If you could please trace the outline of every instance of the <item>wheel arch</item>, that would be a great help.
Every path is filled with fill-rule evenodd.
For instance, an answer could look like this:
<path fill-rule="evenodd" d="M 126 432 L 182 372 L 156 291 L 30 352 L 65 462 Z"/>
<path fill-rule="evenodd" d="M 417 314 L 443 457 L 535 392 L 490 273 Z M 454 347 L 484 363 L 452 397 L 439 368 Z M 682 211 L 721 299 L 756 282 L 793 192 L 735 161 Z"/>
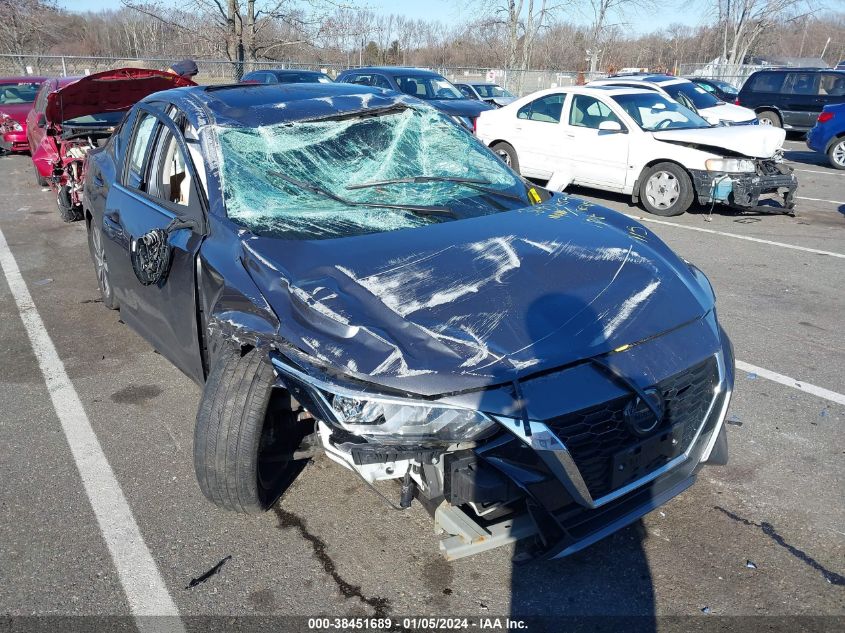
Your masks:
<path fill-rule="evenodd" d="M 693 188 L 694 195 L 698 195 L 695 189 L 695 181 L 689 169 L 684 165 L 676 160 L 665 158 L 656 158 L 644 164 L 633 185 L 632 196 L 632 200 L 635 204 L 639 203 L 640 198 L 639 193 L 644 173 L 649 169 L 654 166 L 661 163 L 667 163 L 676 165 L 684 171 L 690 179 L 690 183 Z"/>

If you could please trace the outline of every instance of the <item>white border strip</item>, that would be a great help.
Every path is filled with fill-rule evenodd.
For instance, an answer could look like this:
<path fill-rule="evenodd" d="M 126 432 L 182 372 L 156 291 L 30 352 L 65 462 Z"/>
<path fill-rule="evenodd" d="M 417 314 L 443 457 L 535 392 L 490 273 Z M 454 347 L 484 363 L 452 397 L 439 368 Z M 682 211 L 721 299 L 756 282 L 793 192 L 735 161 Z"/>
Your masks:
<path fill-rule="evenodd" d="M 745 362 L 737 359 L 735 363 L 737 369 L 747 372 L 756 374 L 761 377 L 780 384 L 791 387 L 830 401 L 843 405 L 845 405 L 845 395 L 820 387 L 800 381 L 795 379 Z"/>
<path fill-rule="evenodd" d="M 830 203 L 838 205 L 845 205 L 845 202 L 825 199 L 821 199 L 808 197 L 796 196 L 796 199 L 803 200 L 822 202 Z"/>
<path fill-rule="evenodd" d="M 710 229 L 654 219 L 632 214 L 622 214 L 639 221 L 654 223 L 683 229 L 724 236 L 759 243 L 795 250 L 845 259 L 845 254 L 811 248 L 790 244 L 772 241 L 763 239 Z"/>
<path fill-rule="evenodd" d="M 111 556 L 139 631 L 181 633 L 185 631 L 176 606 L 171 597 L 134 519 L 128 503 L 112 470 L 54 345 L 37 310 L 15 259 L 0 229 L 0 262 L 46 384 L 53 405 L 72 453 L 88 498 Z M 164 618 L 151 618 L 146 616 L 171 616 Z"/>

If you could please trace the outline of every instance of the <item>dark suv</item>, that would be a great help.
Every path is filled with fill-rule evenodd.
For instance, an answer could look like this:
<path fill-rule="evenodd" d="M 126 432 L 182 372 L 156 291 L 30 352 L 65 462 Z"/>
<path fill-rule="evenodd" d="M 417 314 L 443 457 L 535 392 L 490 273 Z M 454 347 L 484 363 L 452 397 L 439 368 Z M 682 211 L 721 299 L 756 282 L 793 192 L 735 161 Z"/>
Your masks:
<path fill-rule="evenodd" d="M 751 75 L 740 91 L 735 103 L 753 109 L 756 113 L 761 124 L 768 124 L 796 131 L 806 131 L 813 127 L 818 115 L 826 105 L 845 103 L 845 72 L 834 70 L 806 69 L 792 68 L 758 71 Z"/>
<path fill-rule="evenodd" d="M 480 101 L 468 99 L 447 79 L 433 71 L 415 68 L 401 67 L 366 67 L 344 71 L 337 77 L 336 82 L 363 85 L 405 93 L 426 101 L 469 129 L 474 130 L 476 118 L 485 110 L 495 109 L 495 106 Z"/>

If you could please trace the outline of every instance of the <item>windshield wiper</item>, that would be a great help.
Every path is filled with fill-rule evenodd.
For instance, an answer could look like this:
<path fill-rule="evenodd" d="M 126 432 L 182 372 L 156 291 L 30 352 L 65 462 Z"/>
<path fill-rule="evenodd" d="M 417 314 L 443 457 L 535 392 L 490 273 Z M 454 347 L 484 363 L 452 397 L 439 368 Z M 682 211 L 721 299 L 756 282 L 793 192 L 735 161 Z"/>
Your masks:
<path fill-rule="evenodd" d="M 359 207 L 395 209 L 406 211 L 422 216 L 443 216 L 455 218 L 457 217 L 453 210 L 447 207 L 396 204 L 388 203 L 362 202 L 346 199 L 316 184 L 295 179 L 277 171 L 268 171 L 268 175 L 277 177 L 302 189 L 317 193 L 345 205 Z"/>
<path fill-rule="evenodd" d="M 483 186 L 493 184 L 489 181 L 481 179 L 461 177 L 421 176 L 410 177 L 368 182 L 346 186 L 346 189 L 351 190 L 369 188 L 397 184 L 416 184 L 432 182 L 446 182 L 459 184 L 484 193 L 524 202 L 520 196 L 488 187 Z"/>

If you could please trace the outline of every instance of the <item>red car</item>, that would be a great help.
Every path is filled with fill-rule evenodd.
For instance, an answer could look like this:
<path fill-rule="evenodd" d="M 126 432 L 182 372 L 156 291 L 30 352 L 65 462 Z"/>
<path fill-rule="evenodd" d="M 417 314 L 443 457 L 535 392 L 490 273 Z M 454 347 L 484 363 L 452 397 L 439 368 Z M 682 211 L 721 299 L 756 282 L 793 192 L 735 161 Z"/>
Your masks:
<path fill-rule="evenodd" d="M 81 196 L 84 177 L 84 160 L 89 150 L 97 147 L 109 137 L 126 113 L 136 102 L 150 94 L 168 89 L 196 85 L 193 81 L 165 71 L 133 68 L 121 68 L 81 77 L 46 79 L 37 95 L 34 106 L 27 117 L 27 137 L 38 185 L 51 187 L 56 193 L 60 213 L 65 222 L 81 219 Z"/>
<path fill-rule="evenodd" d="M 22 77 L 0 77 L 0 150 L 10 152 L 25 152 L 29 150 L 26 131 L 26 121 L 28 113 L 32 110 L 36 95 L 41 85 L 47 79 L 43 77 L 20 76 Z"/>

